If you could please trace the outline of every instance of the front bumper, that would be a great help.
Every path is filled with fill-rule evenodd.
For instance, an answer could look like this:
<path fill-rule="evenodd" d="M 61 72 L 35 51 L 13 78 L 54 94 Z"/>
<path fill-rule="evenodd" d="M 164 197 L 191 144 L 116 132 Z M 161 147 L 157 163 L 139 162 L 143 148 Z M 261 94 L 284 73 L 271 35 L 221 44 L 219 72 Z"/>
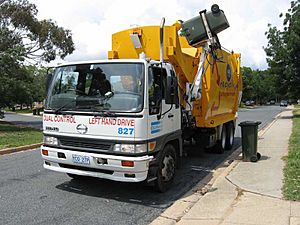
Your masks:
<path fill-rule="evenodd" d="M 54 171 L 73 174 L 85 176 L 89 176 L 113 180 L 117 181 L 130 182 L 138 182 L 146 180 L 148 174 L 149 166 L 150 161 L 153 159 L 153 156 L 143 156 L 139 157 L 125 156 L 119 156 L 103 154 L 83 152 L 73 151 L 62 149 L 55 148 L 51 147 L 42 146 L 41 150 L 48 150 L 48 156 L 42 154 L 44 161 L 44 168 Z M 79 155 L 85 157 L 89 157 L 90 164 L 88 165 L 77 164 L 72 161 L 72 155 L 74 154 Z M 134 166 L 130 167 L 122 166 L 121 162 L 125 160 L 134 162 Z M 99 159 L 106 163 L 99 163 Z"/>

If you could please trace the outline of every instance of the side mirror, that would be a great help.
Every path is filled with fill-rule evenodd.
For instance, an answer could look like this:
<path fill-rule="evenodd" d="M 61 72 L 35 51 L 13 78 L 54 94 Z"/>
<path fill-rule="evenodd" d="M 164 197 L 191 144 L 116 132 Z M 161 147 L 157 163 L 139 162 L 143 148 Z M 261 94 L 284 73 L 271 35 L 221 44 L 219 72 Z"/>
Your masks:
<path fill-rule="evenodd" d="M 176 104 L 176 107 L 179 103 L 178 92 L 178 82 L 176 77 L 174 76 L 167 76 L 167 84 L 165 96 L 165 103 L 168 104 Z"/>
<path fill-rule="evenodd" d="M 53 75 L 51 74 L 47 74 L 46 81 L 46 92 L 47 94 L 52 80 Z"/>

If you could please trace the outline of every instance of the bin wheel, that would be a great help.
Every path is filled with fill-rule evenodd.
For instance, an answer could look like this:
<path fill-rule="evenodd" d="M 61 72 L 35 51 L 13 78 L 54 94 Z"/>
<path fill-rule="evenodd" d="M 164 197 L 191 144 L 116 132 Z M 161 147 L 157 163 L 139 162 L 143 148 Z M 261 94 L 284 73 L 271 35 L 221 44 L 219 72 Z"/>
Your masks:
<path fill-rule="evenodd" d="M 251 162 L 257 162 L 258 160 L 258 159 L 257 155 L 253 155 L 255 156 L 251 156 L 250 159 Z"/>
<path fill-rule="evenodd" d="M 226 127 L 227 126 L 223 125 L 221 135 L 221 139 L 217 141 L 215 148 L 215 152 L 219 154 L 223 154 L 226 147 L 226 138 L 227 136 Z"/>
<path fill-rule="evenodd" d="M 261 158 L 261 154 L 257 152 L 257 154 L 253 156 L 250 157 L 250 161 L 252 162 L 256 162 Z"/>
<path fill-rule="evenodd" d="M 156 178 L 154 187 L 156 191 L 163 192 L 167 191 L 171 186 L 173 182 L 175 176 L 176 164 L 176 153 L 175 149 L 172 145 L 168 144 L 163 150 L 162 155 L 159 162 L 157 174 L 157 180 Z"/>
<path fill-rule="evenodd" d="M 261 155 L 258 151 L 257 153 L 257 160 L 260 160 L 261 156 Z"/>
<path fill-rule="evenodd" d="M 231 150 L 233 146 L 234 142 L 234 135 L 235 131 L 233 123 L 232 124 L 231 122 L 226 125 L 226 137 L 225 146 L 225 150 Z"/>

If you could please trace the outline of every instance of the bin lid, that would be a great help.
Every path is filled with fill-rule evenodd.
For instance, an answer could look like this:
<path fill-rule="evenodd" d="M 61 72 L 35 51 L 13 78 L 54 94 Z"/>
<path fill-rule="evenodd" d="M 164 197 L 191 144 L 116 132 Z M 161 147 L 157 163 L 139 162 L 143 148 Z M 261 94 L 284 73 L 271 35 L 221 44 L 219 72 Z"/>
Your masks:
<path fill-rule="evenodd" d="M 257 126 L 261 124 L 261 121 L 244 121 L 240 123 L 239 122 L 239 126 Z"/>

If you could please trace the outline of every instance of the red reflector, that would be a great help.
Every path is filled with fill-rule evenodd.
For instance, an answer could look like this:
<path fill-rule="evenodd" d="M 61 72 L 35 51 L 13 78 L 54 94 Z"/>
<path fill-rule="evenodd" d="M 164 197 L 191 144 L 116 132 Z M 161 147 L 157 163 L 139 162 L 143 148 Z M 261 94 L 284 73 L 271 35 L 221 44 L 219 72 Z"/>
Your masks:
<path fill-rule="evenodd" d="M 122 166 L 129 167 L 134 167 L 134 162 L 132 161 L 121 161 Z"/>
<path fill-rule="evenodd" d="M 48 156 L 48 150 L 44 150 L 43 148 L 42 153 L 43 155 Z"/>

